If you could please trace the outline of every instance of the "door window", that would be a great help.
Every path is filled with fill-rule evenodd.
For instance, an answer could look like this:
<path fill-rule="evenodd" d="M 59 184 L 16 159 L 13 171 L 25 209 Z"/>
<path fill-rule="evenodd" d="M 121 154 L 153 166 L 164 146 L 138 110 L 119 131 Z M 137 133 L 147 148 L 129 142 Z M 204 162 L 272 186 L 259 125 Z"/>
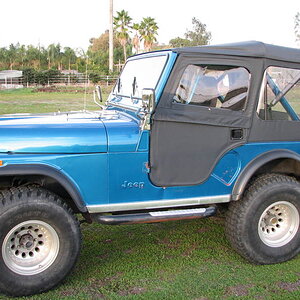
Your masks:
<path fill-rule="evenodd" d="M 187 105 L 197 105 L 239 111 L 245 108 L 248 93 L 250 78 L 250 74 L 247 69 L 242 67 L 224 66 L 200 65 L 188 65 L 185 70 L 181 78 L 174 97 L 173 101 L 179 103 Z"/>

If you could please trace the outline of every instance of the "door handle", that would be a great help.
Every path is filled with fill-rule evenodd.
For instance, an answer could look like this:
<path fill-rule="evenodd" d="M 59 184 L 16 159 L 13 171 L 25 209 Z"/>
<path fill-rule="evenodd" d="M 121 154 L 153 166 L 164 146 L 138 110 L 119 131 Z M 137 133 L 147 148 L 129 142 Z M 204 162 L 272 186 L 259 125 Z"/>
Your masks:
<path fill-rule="evenodd" d="M 230 133 L 231 139 L 232 140 L 242 140 L 244 137 L 244 133 L 242 128 L 237 128 L 239 129 L 231 129 L 231 135 Z"/>

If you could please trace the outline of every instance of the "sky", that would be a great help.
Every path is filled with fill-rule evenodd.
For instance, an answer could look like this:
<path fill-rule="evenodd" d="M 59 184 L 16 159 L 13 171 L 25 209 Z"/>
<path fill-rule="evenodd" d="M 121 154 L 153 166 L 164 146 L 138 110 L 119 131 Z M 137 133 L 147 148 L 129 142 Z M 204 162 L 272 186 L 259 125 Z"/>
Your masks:
<path fill-rule="evenodd" d="M 294 24 L 295 13 L 300 12 L 300 0 L 251 0 L 247 1 L 239 0 L 193 0 L 174 1 L 164 0 L 114 0 L 114 15 L 122 9 L 126 10 L 136 23 L 140 22 L 143 17 L 153 17 L 159 25 L 158 42 L 168 44 L 169 40 L 176 37 L 183 37 L 187 29 L 192 29 L 192 18 L 195 17 L 207 25 L 207 29 L 212 33 L 212 39 L 211 44 L 217 44 L 253 40 L 290 47 L 300 47 L 295 43 Z M 80 48 L 87 50 L 90 38 L 98 37 L 108 29 L 109 0 L 52 0 L 48 1 L 36 0 L 18 0 L 10 1 L 0 0 L 0 22 L 1 26 L 0 35 L 0 47 L 6 47 L 13 43 L 47 46 L 52 43 L 59 43 L 63 46 L 69 46 L 73 48 Z"/>

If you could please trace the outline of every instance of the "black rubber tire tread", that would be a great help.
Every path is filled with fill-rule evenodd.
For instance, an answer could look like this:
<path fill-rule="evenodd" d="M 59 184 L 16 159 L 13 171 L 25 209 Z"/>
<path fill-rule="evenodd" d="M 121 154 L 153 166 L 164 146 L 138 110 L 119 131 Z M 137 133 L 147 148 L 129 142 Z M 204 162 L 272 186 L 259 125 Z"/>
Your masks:
<path fill-rule="evenodd" d="M 270 253 L 274 249 L 265 245 L 255 247 L 251 246 L 249 242 L 250 238 L 247 239 L 246 227 L 251 226 L 246 222 L 252 222 L 249 218 L 249 214 L 253 208 L 253 203 L 259 201 L 258 198 L 262 197 L 267 192 L 282 186 L 296 190 L 300 194 L 300 183 L 293 177 L 285 175 L 273 173 L 267 173 L 253 179 L 248 186 L 241 200 L 231 202 L 226 217 L 226 223 L 225 231 L 228 239 L 235 250 L 242 256 L 250 262 L 257 264 L 268 264 L 279 263 L 290 259 L 297 255 L 300 251 L 300 241 L 295 241 L 299 246 L 294 248 L 286 254 L 277 256 Z M 267 254 L 260 251 L 261 249 L 267 247 L 271 251 Z M 300 208 L 300 204 L 295 203 L 300 202 L 300 198 L 293 204 L 298 205 L 298 212 Z M 253 236 L 257 231 L 255 225 L 253 229 Z M 300 230 L 298 228 L 298 236 Z"/>
<path fill-rule="evenodd" d="M 59 265 L 53 266 L 58 258 L 55 261 L 50 267 L 40 274 L 29 276 L 24 276 L 14 273 L 6 267 L 2 257 L 2 245 L 3 237 L 6 235 L 0 232 L 0 292 L 10 296 L 26 296 L 44 292 L 59 285 L 72 270 L 78 258 L 81 248 L 81 240 L 82 240 L 79 221 L 73 213 L 72 209 L 57 195 L 45 189 L 35 186 L 23 186 L 0 190 L 0 225 L 1 231 L 5 231 L 5 226 L 1 228 L 2 220 L 7 220 L 10 216 L 14 217 L 18 217 L 17 212 L 22 214 L 23 210 L 27 209 L 27 214 L 31 214 L 30 207 L 34 208 L 37 215 L 40 206 L 42 208 L 41 212 L 41 221 L 47 213 L 48 209 L 50 217 L 55 213 L 59 213 L 61 217 L 65 218 L 64 222 L 73 231 L 67 233 L 73 240 L 72 257 L 68 257 L 68 263 L 62 270 Z M 47 272 L 50 268 L 54 272 L 47 277 Z M 38 282 L 41 284 L 31 284 L 31 282 Z M 8 232 L 13 226 L 6 230 Z M 62 248 L 64 247 L 60 242 Z M 23 221 L 21 219 L 19 223 Z M 60 225 L 62 229 L 64 227 Z"/>

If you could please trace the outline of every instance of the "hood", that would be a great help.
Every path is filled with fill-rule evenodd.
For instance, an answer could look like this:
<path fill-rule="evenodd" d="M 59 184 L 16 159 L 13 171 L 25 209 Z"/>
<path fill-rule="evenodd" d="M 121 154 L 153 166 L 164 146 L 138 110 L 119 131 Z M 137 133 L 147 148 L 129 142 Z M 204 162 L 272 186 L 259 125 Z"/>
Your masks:
<path fill-rule="evenodd" d="M 0 119 L 0 152 L 27 153 L 92 153 L 107 152 L 107 137 L 105 128 L 98 113 L 79 112 L 77 113 L 44 114 L 38 115 L 14 115 L 2 116 Z"/>
<path fill-rule="evenodd" d="M 125 113 L 113 110 L 105 110 L 101 112 L 82 112 L 51 114 L 29 115 L 9 115 L 0 117 L 0 152 L 25 153 L 59 153 L 68 154 L 118 152 L 130 152 L 135 151 L 139 138 L 139 123 L 137 119 L 132 116 Z"/>

